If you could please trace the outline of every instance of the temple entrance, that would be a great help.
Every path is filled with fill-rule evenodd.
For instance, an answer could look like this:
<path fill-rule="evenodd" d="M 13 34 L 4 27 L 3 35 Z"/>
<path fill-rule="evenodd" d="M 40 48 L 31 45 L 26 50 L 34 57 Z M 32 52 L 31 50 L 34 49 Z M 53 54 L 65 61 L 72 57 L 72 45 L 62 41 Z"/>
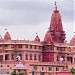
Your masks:
<path fill-rule="evenodd" d="M 19 73 L 19 72 L 23 72 L 25 74 L 23 75 L 28 75 L 27 71 L 27 67 L 20 62 L 18 63 L 20 64 L 18 64 L 12 69 L 15 70 Z"/>

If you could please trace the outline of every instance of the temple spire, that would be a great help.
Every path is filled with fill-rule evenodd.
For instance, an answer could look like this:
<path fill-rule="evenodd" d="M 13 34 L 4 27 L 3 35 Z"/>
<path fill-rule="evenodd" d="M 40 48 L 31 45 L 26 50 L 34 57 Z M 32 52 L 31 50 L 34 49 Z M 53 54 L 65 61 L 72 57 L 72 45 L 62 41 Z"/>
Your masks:
<path fill-rule="evenodd" d="M 52 40 L 56 43 L 63 43 L 66 37 L 65 35 L 65 31 L 63 31 L 63 28 L 61 16 L 57 8 L 57 2 L 55 2 L 54 6 L 55 4 L 55 8 L 53 13 L 52 13 L 50 26 L 49 30 L 51 34 Z"/>
<path fill-rule="evenodd" d="M 40 42 L 40 39 L 37 33 L 36 32 L 36 36 L 34 40 L 36 42 Z"/>

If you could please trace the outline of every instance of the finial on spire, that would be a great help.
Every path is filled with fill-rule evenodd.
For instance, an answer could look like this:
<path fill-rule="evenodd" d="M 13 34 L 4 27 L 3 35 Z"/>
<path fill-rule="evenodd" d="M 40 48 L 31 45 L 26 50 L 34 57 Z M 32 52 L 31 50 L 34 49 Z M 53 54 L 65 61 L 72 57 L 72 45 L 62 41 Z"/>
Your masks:
<path fill-rule="evenodd" d="M 49 26 L 48 31 L 50 31 L 50 27 Z"/>
<path fill-rule="evenodd" d="M 75 36 L 75 31 L 74 34 Z"/>
<path fill-rule="evenodd" d="M 56 0 L 54 6 L 55 4 L 55 10 L 57 10 L 57 3 Z"/>
<path fill-rule="evenodd" d="M 7 27 L 5 30 L 7 31 Z"/>
<path fill-rule="evenodd" d="M 38 33 L 36 31 L 36 36 L 38 36 Z"/>

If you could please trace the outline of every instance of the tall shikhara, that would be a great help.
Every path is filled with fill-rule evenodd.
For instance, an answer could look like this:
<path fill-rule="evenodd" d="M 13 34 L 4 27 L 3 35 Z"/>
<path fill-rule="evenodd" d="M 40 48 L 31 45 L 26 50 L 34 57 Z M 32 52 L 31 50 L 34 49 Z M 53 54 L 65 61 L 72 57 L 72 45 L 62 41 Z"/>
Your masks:
<path fill-rule="evenodd" d="M 65 32 L 64 30 L 63 32 L 62 20 L 61 21 L 61 16 L 57 8 L 56 2 L 55 4 L 55 9 L 52 15 L 51 20 L 51 21 L 50 25 L 49 30 L 51 34 L 52 39 L 54 43 L 64 43 L 65 37 L 66 39 Z"/>
<path fill-rule="evenodd" d="M 43 61 L 46 62 L 54 62 L 54 43 L 64 43 L 66 36 L 65 35 L 65 31 L 63 31 L 62 20 L 61 21 L 61 16 L 57 8 L 56 1 L 55 4 L 55 9 L 51 17 L 51 21 L 49 29 L 46 33 L 44 39 L 43 43 L 44 41 L 43 53 Z"/>

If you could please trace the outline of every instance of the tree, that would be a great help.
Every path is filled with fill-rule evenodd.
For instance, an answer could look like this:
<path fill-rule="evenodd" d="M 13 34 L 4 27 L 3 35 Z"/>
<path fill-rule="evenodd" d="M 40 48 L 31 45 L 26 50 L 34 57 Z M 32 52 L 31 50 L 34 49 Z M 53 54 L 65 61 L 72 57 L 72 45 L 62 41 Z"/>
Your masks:
<path fill-rule="evenodd" d="M 18 75 L 14 69 L 13 73 L 12 71 L 10 75 Z"/>
<path fill-rule="evenodd" d="M 23 72 L 19 72 L 18 75 L 24 75 L 24 73 Z"/>
<path fill-rule="evenodd" d="M 24 75 L 24 73 L 22 72 L 16 73 L 15 69 L 13 72 L 12 71 L 10 75 Z"/>
<path fill-rule="evenodd" d="M 71 71 L 71 73 L 74 75 L 75 75 L 75 70 L 72 66 Z"/>

